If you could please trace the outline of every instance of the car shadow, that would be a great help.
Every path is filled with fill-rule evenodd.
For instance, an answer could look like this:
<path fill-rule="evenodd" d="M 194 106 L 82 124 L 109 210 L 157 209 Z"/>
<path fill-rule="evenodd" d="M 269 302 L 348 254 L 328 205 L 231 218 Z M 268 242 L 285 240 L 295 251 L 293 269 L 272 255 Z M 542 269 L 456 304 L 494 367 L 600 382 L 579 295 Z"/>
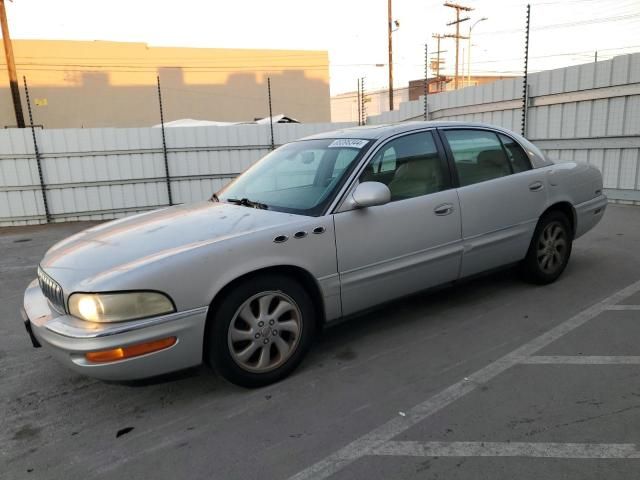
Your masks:
<path fill-rule="evenodd" d="M 427 322 L 446 322 L 450 316 L 447 312 L 453 305 L 457 306 L 472 305 L 482 299 L 532 287 L 521 279 L 517 268 L 509 267 L 462 280 L 443 286 L 419 292 L 403 298 L 390 302 L 327 327 L 322 330 L 307 360 L 299 371 L 303 371 L 330 358 L 347 361 L 354 358 L 355 354 L 350 346 L 356 344 L 367 335 L 389 335 L 398 329 L 410 329 L 415 324 Z"/>
<path fill-rule="evenodd" d="M 203 377 L 206 375 L 211 375 L 211 371 L 206 365 L 201 365 L 199 366 L 193 367 L 148 378 L 134 380 L 116 381 L 103 381 L 107 384 L 133 387 L 145 387 L 165 384 L 194 378 Z"/>

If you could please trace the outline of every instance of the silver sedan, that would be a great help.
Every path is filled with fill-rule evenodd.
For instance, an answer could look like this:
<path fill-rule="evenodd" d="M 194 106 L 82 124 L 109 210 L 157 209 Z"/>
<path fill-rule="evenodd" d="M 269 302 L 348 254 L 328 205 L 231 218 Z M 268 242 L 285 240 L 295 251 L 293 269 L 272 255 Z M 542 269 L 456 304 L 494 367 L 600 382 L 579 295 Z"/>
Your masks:
<path fill-rule="evenodd" d="M 607 205 L 600 172 L 590 165 L 552 162 L 527 140 L 509 131 L 485 125 L 447 122 L 412 123 L 356 128 L 312 136 L 277 148 L 207 201 L 162 209 L 101 224 L 55 244 L 41 261 L 37 278 L 28 286 L 24 298 L 23 319 L 35 346 L 45 346 L 62 363 L 81 373 L 103 379 L 122 380 L 154 376 L 207 362 L 232 383 L 252 387 L 273 383 L 290 374 L 301 361 L 320 327 L 389 301 L 502 266 L 517 264 L 527 280 L 543 285 L 559 278 L 569 259 L 573 240 L 588 231 L 601 219 Z"/>

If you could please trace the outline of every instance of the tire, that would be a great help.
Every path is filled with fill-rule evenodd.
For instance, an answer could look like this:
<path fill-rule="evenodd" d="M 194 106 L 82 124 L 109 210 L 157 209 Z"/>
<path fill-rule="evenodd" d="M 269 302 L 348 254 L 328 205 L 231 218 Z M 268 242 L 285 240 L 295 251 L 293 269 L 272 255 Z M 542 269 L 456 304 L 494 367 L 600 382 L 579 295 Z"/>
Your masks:
<path fill-rule="evenodd" d="M 261 387 L 278 381 L 289 375 L 299 365 L 312 343 L 316 322 L 314 305 L 307 291 L 291 277 L 278 274 L 265 274 L 252 277 L 233 287 L 222 300 L 211 319 L 214 323 L 207 330 L 208 339 L 206 357 L 210 365 L 227 380 L 237 385 L 249 388 Z"/>
<path fill-rule="evenodd" d="M 526 280 L 533 283 L 542 285 L 552 283 L 562 274 L 569 260 L 572 248 L 573 234 L 570 222 L 566 215 L 559 211 L 551 211 L 541 217 L 534 232 L 533 237 L 526 256 L 521 265 L 522 271 Z"/>

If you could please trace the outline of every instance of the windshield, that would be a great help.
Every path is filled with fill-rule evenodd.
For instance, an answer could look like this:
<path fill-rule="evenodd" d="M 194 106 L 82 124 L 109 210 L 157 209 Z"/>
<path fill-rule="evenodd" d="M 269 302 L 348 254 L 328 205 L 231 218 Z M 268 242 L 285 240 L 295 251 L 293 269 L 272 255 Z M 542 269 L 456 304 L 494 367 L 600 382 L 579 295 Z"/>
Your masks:
<path fill-rule="evenodd" d="M 275 150 L 263 158 L 217 194 L 219 200 L 248 206 L 286 212 L 316 216 L 321 214 L 333 197 L 334 193 L 342 184 L 351 170 L 370 145 L 371 140 L 349 139 L 319 139 L 299 141 L 287 144 Z"/>

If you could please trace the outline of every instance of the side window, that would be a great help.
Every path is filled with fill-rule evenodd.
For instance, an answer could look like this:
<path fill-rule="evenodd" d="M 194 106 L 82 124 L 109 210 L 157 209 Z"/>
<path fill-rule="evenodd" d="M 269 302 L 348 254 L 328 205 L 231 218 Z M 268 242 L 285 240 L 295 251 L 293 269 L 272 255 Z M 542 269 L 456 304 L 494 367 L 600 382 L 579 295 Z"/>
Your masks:
<path fill-rule="evenodd" d="M 448 178 L 446 174 L 434 140 L 432 132 L 419 132 L 394 139 L 383 146 L 370 161 L 365 168 L 359 179 L 360 182 L 375 181 L 386 184 L 390 188 L 392 201 L 400 200 L 424 195 L 443 190 L 449 187 Z"/>
<path fill-rule="evenodd" d="M 495 133 L 481 130 L 442 130 L 452 151 L 461 186 L 465 186 L 509 175 L 512 173 L 510 162 L 506 157 L 500 141 Z"/>
<path fill-rule="evenodd" d="M 381 160 L 379 171 L 382 172 L 395 171 L 396 167 L 396 154 L 395 150 L 393 146 L 385 150 L 384 155 L 382 155 Z"/>
<path fill-rule="evenodd" d="M 379 174 L 386 172 L 394 172 L 396 168 L 396 153 L 392 142 L 386 145 L 380 150 L 376 154 L 367 166 L 367 170 L 371 173 Z"/>
<path fill-rule="evenodd" d="M 531 164 L 529 159 L 523 150 L 522 147 L 509 137 L 505 135 L 499 134 L 499 136 L 505 148 L 508 157 L 514 172 L 516 173 L 532 169 L 531 168 Z"/>

